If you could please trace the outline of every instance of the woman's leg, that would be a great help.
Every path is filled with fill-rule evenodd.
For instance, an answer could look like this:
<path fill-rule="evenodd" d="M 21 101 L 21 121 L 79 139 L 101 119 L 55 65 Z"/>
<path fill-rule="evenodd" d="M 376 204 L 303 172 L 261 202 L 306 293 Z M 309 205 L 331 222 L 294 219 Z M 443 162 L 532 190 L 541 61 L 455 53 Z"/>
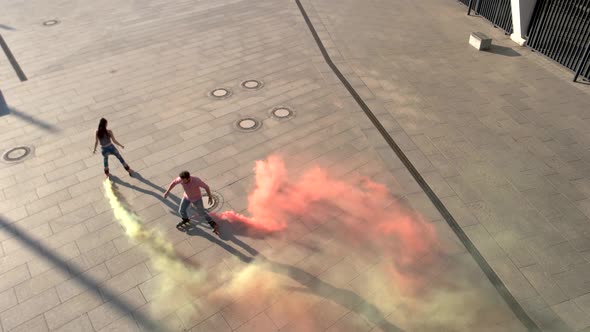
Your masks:
<path fill-rule="evenodd" d="M 104 148 L 102 148 L 101 151 L 103 156 L 104 172 L 106 176 L 110 176 L 109 175 L 108 158 L 109 154 L 108 150 Z"/>
<path fill-rule="evenodd" d="M 125 161 L 121 155 L 116 147 L 113 146 L 112 151 L 112 153 L 120 162 L 129 173 L 131 176 L 131 170 L 129 166 Z"/>

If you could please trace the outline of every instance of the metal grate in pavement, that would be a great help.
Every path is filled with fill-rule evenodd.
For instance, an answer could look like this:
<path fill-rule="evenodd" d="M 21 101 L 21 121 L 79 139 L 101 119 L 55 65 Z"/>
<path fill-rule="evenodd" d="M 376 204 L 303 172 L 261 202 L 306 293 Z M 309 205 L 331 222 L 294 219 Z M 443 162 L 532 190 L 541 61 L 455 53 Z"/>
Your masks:
<path fill-rule="evenodd" d="M 262 81 L 254 80 L 246 80 L 241 83 L 241 86 L 246 89 L 253 90 L 257 90 L 262 88 L 264 84 L 263 83 Z"/>
<path fill-rule="evenodd" d="M 33 148 L 29 146 L 19 146 L 11 148 L 5 151 L 2 156 L 2 160 L 9 163 L 15 163 L 23 161 L 28 157 L 30 156 L 33 150 Z"/>
<path fill-rule="evenodd" d="M 203 204 L 205 209 L 209 212 L 215 212 L 220 209 L 223 204 L 224 200 L 222 195 L 217 192 L 213 191 L 211 192 L 211 196 L 213 200 L 213 204 L 209 204 L 208 199 L 209 198 L 207 194 L 203 195 Z"/>
<path fill-rule="evenodd" d="M 288 107 L 282 106 L 278 107 L 276 107 L 270 111 L 271 115 L 271 116 L 279 120 L 285 120 L 293 117 L 294 115 L 294 111 Z"/>
<path fill-rule="evenodd" d="M 217 99 L 222 99 L 230 97 L 232 93 L 230 89 L 224 88 L 216 88 L 209 93 L 209 97 L 210 96 Z"/>
<path fill-rule="evenodd" d="M 258 120 L 254 118 L 244 118 L 239 120 L 235 123 L 235 127 L 239 130 L 245 132 L 252 132 L 258 130 L 262 125 L 262 123 Z"/>
<path fill-rule="evenodd" d="M 51 19 L 51 20 L 44 21 L 43 24 L 43 25 L 48 27 L 53 26 L 54 26 L 60 23 L 59 21 L 55 19 Z"/>

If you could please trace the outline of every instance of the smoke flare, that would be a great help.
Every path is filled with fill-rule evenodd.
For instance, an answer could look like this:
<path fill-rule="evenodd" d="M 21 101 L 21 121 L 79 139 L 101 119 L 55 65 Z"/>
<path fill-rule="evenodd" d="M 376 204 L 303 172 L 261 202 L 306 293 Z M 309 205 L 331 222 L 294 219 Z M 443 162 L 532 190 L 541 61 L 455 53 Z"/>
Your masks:
<path fill-rule="evenodd" d="M 159 275 L 160 282 L 157 288 L 155 310 L 166 310 L 174 303 L 176 307 L 180 304 L 190 305 L 196 296 L 200 293 L 203 282 L 206 276 L 205 271 L 193 266 L 187 266 L 176 253 L 171 243 L 158 231 L 144 227 L 137 216 L 126 208 L 119 198 L 111 181 L 107 179 L 104 183 L 105 195 L 109 202 L 116 219 L 125 230 L 127 237 L 147 250 L 152 266 Z"/>

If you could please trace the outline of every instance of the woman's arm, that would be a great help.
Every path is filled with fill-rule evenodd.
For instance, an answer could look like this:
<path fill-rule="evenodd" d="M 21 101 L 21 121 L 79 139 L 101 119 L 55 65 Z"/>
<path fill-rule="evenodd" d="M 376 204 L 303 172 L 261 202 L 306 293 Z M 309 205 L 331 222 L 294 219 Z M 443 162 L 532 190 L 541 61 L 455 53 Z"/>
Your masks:
<path fill-rule="evenodd" d="M 95 142 L 93 152 L 94 154 L 96 151 L 96 150 L 98 143 L 98 137 L 96 133 L 95 134 Z"/>
<path fill-rule="evenodd" d="M 118 145 L 122 148 L 124 148 L 124 146 L 116 140 L 112 131 L 110 129 L 108 132 L 111 139 L 112 139 L 113 143 L 117 144 Z"/>

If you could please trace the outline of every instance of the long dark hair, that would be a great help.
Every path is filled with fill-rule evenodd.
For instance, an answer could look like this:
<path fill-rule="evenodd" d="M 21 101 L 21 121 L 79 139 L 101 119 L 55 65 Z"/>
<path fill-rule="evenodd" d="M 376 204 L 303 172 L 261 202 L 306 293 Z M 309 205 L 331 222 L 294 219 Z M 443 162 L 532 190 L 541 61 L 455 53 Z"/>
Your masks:
<path fill-rule="evenodd" d="M 105 118 L 101 118 L 99 123 L 97 132 L 97 136 L 99 139 L 105 137 L 103 136 L 108 135 L 107 128 L 107 121 Z"/>

